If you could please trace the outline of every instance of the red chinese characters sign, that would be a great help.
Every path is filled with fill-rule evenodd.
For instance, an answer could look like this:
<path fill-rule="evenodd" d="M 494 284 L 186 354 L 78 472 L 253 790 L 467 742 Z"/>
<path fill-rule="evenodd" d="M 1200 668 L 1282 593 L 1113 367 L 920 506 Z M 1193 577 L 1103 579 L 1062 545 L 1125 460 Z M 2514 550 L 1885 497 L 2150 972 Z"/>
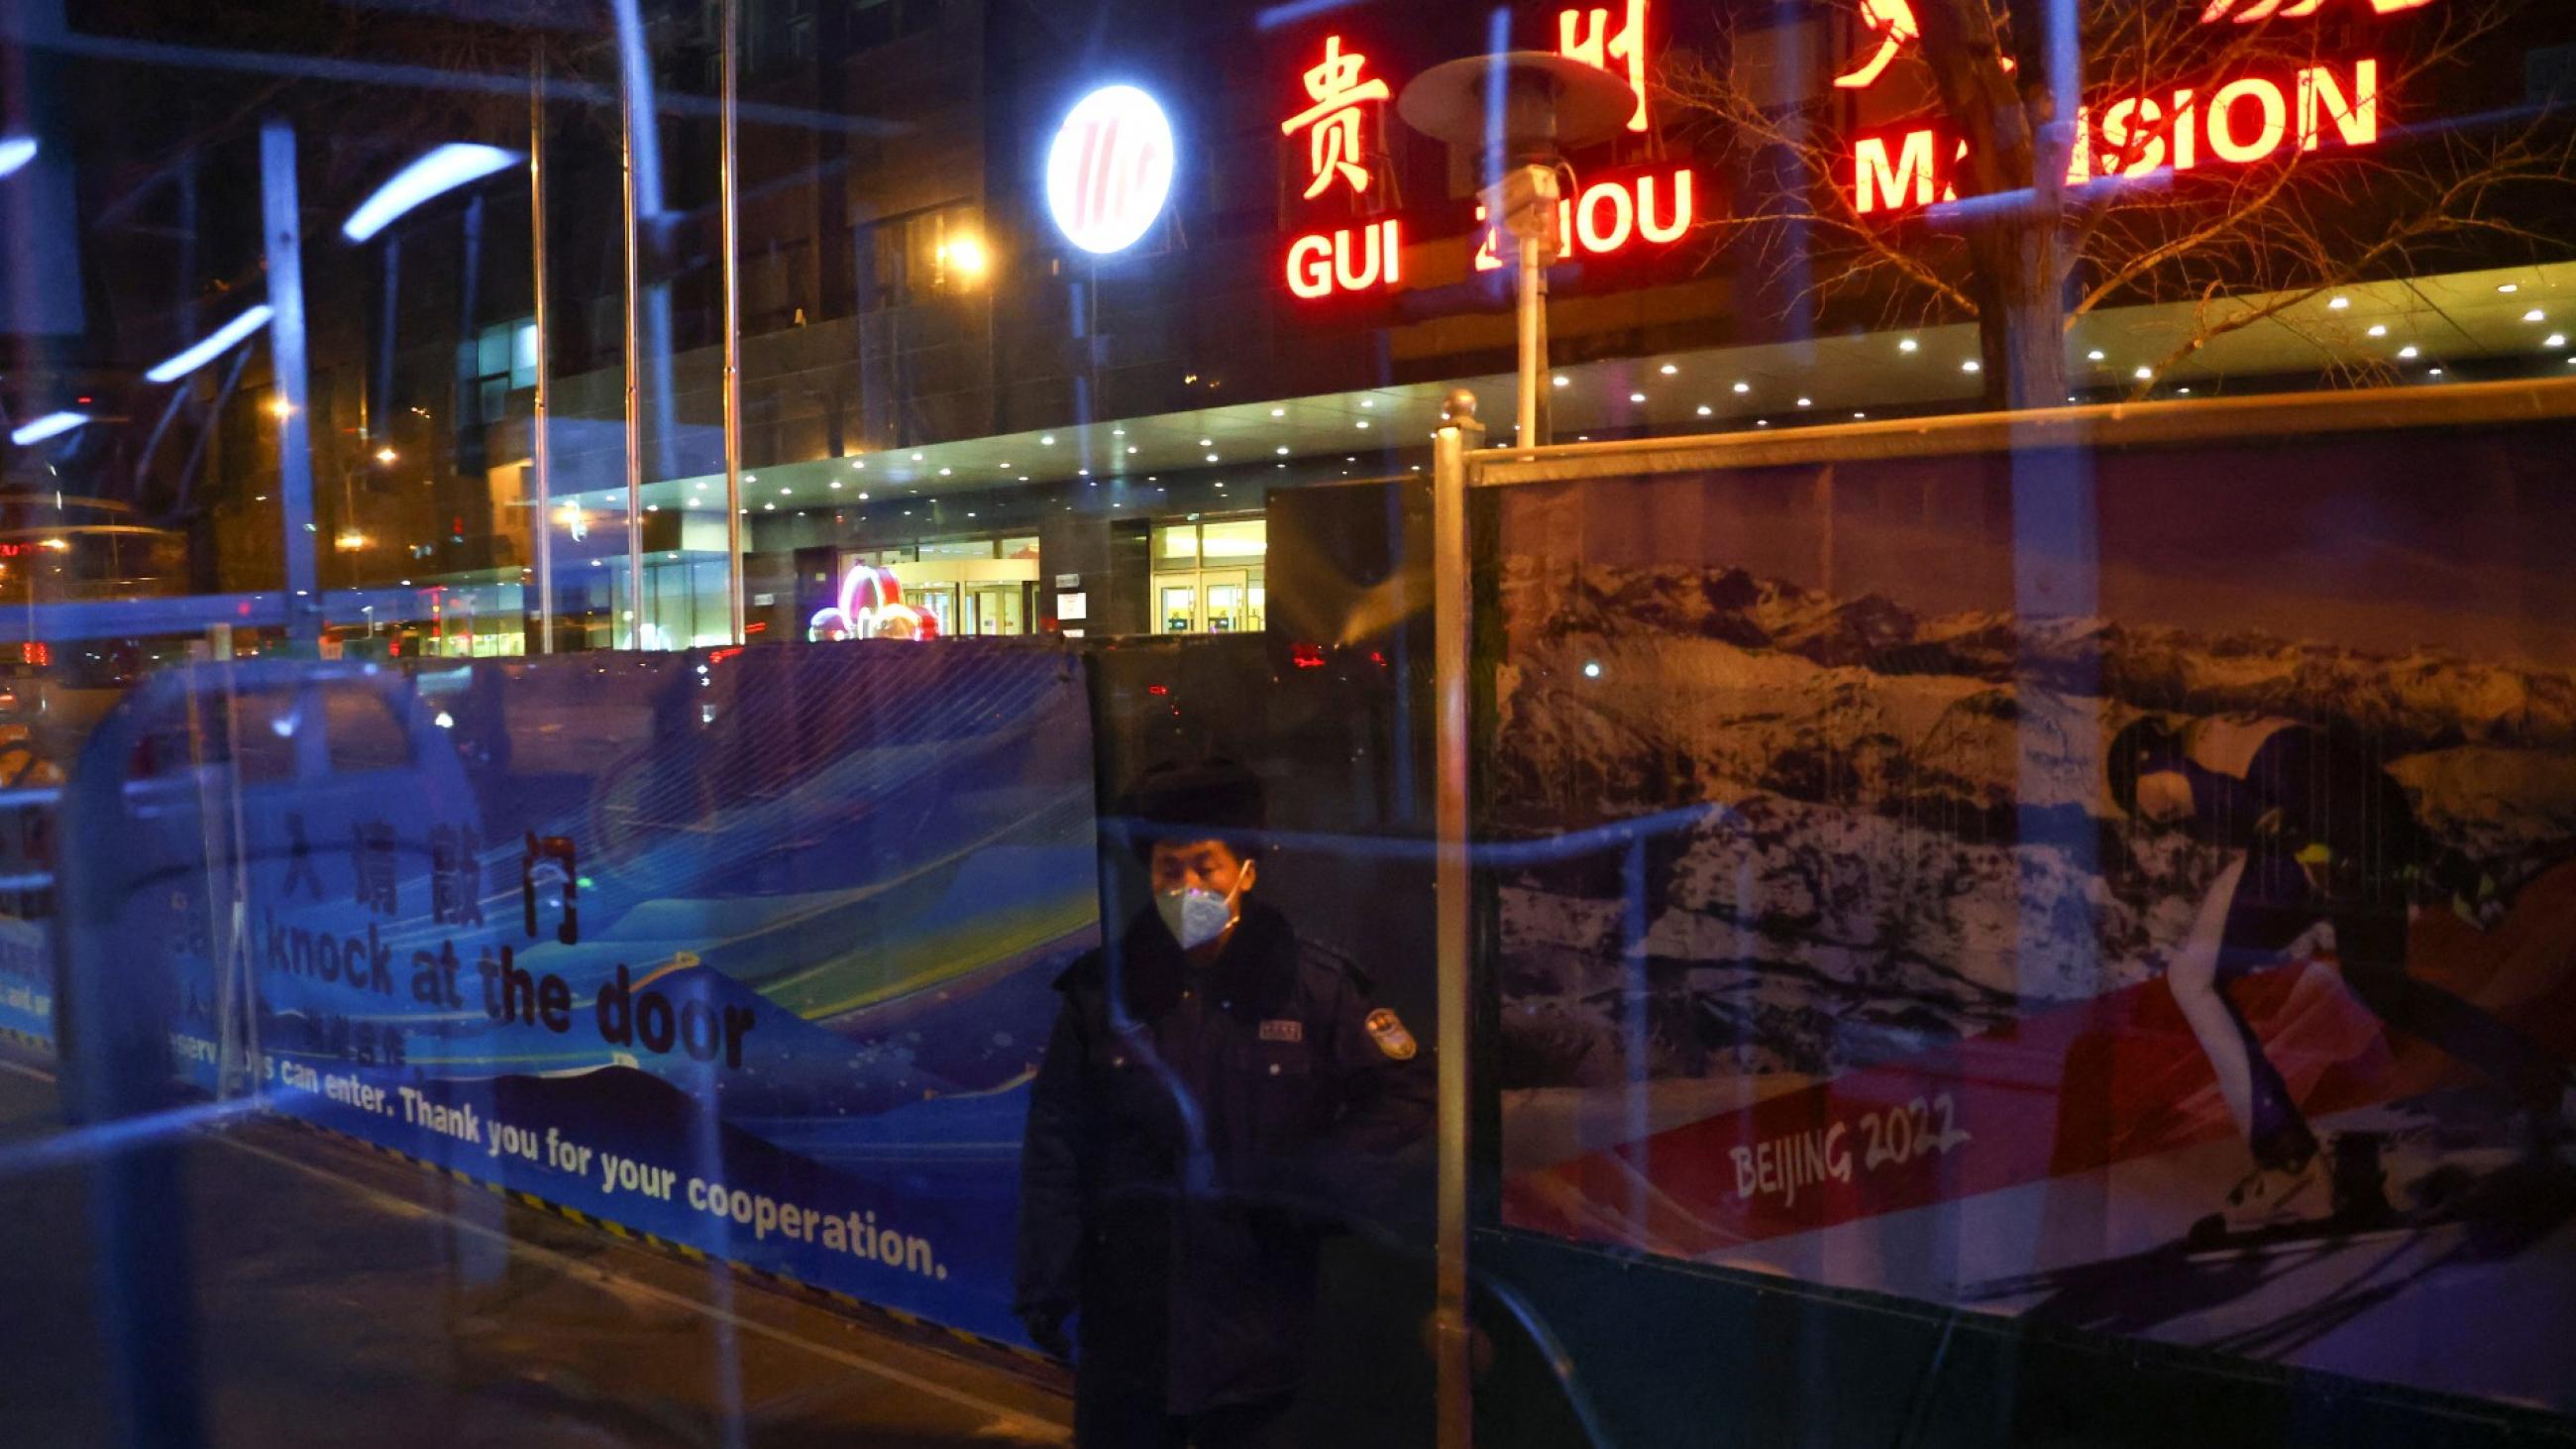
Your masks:
<path fill-rule="evenodd" d="M 1394 88 L 1368 55 L 1337 33 L 1300 61 L 1297 107 L 1279 124 L 1283 137 L 1305 136 L 1303 202 L 1322 203 L 1337 189 L 1349 199 L 1366 198 L 1378 187 L 1378 151 L 1367 143 Z M 1694 223 L 1695 183 L 1689 164 L 1664 164 L 1648 174 L 1592 183 L 1559 205 L 1570 258 L 1603 257 L 1637 248 L 1673 246 Z M 1305 301 L 1394 288 L 1403 282 L 1403 226 L 1397 217 L 1315 230 L 1292 237 L 1285 256 L 1285 281 L 1291 294 Z M 1650 0 L 1619 0 L 1616 5 L 1566 7 L 1555 14 L 1556 53 L 1620 77 L 1637 95 L 1626 129 L 1641 134 L 1653 129 L 1648 73 Z M 1478 232 L 1473 266 L 1480 271 L 1496 267 L 1494 231 L 1487 226 Z"/>

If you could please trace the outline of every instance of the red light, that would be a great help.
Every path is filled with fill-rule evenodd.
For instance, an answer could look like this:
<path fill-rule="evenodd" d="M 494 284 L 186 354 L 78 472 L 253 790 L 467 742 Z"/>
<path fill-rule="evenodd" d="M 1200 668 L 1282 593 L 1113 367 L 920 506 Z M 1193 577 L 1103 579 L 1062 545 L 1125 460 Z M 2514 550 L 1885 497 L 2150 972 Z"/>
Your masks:
<path fill-rule="evenodd" d="M 1160 684 L 1153 684 L 1148 686 L 1148 695 L 1159 696 L 1169 695 L 1170 691 L 1168 687 Z"/>
<path fill-rule="evenodd" d="M 1296 643 L 1291 645 L 1290 655 L 1292 666 L 1301 669 L 1321 668 L 1326 662 L 1321 646 L 1310 643 Z"/>
<path fill-rule="evenodd" d="M 764 632 L 768 626 L 767 621 L 755 621 L 746 625 L 744 631 L 746 635 Z"/>
<path fill-rule="evenodd" d="M 722 663 L 744 652 L 743 646 L 733 646 L 713 651 L 709 656 L 709 661 L 710 666 Z"/>
<path fill-rule="evenodd" d="M 1386 667 L 1387 661 L 1382 651 L 1372 651 L 1369 656 L 1372 663 L 1382 668 Z"/>
<path fill-rule="evenodd" d="M 80 404 L 86 405 L 90 404 L 94 401 L 93 397 L 86 395 L 77 397 L 76 401 Z"/>

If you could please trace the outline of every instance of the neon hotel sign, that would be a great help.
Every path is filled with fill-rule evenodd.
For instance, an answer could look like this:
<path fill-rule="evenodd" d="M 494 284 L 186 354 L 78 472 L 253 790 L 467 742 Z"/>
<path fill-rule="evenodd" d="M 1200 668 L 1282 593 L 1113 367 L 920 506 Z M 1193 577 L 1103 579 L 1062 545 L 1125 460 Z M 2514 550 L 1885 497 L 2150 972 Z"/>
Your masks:
<path fill-rule="evenodd" d="M 1339 188 L 1363 197 L 1376 185 L 1378 156 L 1367 147 L 1365 106 L 1381 106 L 1393 96 L 1388 80 L 1373 73 L 1367 56 L 1336 35 L 1326 38 L 1320 57 L 1302 72 L 1303 105 L 1280 124 L 1282 136 L 1305 136 L 1310 181 L 1301 199 L 1313 204 Z M 1560 230 L 1571 256 L 1610 256 L 1641 247 L 1668 247 L 1685 236 L 1693 220 L 1695 185 L 1690 166 L 1683 164 L 1624 179 L 1601 181 L 1560 202 Z M 1285 258 L 1285 282 L 1293 295 L 1305 300 L 1392 289 L 1403 280 L 1401 220 L 1390 218 L 1354 226 L 1309 231 L 1291 240 Z M 1626 127 L 1641 134 L 1650 128 L 1646 81 L 1648 0 L 1624 0 L 1619 8 L 1567 8 L 1557 14 L 1557 54 L 1620 75 L 1639 97 Z M 1499 268 L 1494 227 L 1484 227 L 1474 263 L 1479 272 Z"/>
<path fill-rule="evenodd" d="M 2256 163 L 2290 150 L 2374 146 L 2381 135 L 2380 66 L 2374 58 L 2224 79 L 2213 85 L 2178 84 L 2080 109 L 2069 184 L 2105 177 Z M 1380 156 L 1366 145 L 1366 108 L 1389 102 L 1393 88 L 1343 36 L 1333 35 L 1301 76 L 1304 103 L 1281 123 L 1282 135 L 1306 137 L 1309 182 L 1301 199 L 1314 204 L 1338 188 L 1364 197 L 1376 182 Z M 1560 229 L 1570 255 L 1604 257 L 1678 243 L 1695 220 L 1696 181 L 1685 163 L 1592 184 L 1560 203 Z M 1402 221 L 1388 218 L 1353 226 L 1308 231 L 1292 238 L 1285 255 L 1285 281 L 1292 295 L 1309 301 L 1394 288 L 1403 281 Z M 1937 128 L 1856 138 L 1849 182 L 1855 211 L 1890 216 L 1956 197 L 1949 179 L 1965 147 L 1943 156 Z M 1558 12 L 1557 53 L 1620 75 L 1639 96 L 1629 130 L 1649 130 L 1647 70 L 1648 0 L 1625 0 L 1622 9 L 1570 8 Z M 1909 0 L 1861 0 L 1860 17 L 1873 34 L 1865 55 L 1833 84 L 1847 90 L 1868 90 L 1920 36 Z M 2206 0 L 2201 24 L 2297 21 L 2317 15 L 2330 0 Z M 2435 0 L 2340 0 L 2380 16 L 2425 7 Z M 1483 226 L 1474 265 L 1481 272 L 1500 267 L 1494 227 Z"/>

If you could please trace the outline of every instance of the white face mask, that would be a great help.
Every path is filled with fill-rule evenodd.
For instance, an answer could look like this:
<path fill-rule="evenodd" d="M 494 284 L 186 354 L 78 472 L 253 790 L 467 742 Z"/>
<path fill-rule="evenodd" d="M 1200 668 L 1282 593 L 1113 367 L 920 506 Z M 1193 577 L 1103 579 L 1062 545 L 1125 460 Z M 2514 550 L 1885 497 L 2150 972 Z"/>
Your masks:
<path fill-rule="evenodd" d="M 1155 894 L 1156 911 L 1169 932 L 1185 951 L 1195 950 L 1222 936 L 1235 920 L 1237 898 L 1248 881 L 1248 872 L 1238 876 L 1234 893 L 1222 894 L 1196 887 Z"/>

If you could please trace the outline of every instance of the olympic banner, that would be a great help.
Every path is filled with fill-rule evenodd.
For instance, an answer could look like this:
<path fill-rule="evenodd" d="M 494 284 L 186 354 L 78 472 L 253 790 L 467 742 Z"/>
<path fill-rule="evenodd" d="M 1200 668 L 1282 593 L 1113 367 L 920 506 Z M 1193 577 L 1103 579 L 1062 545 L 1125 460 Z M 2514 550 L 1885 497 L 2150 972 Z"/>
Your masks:
<path fill-rule="evenodd" d="M 148 681 L 96 738 L 70 788 L 80 828 L 65 847 L 79 922 L 67 968 L 103 990 L 71 993 L 91 1013 L 152 999 L 176 1068 L 200 1087 L 249 1086 L 275 1108 L 616 1224 L 980 1335 L 1017 1340 L 1009 1310 L 1024 1092 L 1054 1012 L 1053 975 L 1098 938 L 1091 739 L 1080 661 L 1063 650 L 961 641 L 566 657 L 404 673 L 341 665 L 198 666 Z M 64 1050 L 85 1049 L 75 1011 Z"/>
<path fill-rule="evenodd" d="M 1535 844 L 1498 870 L 1506 1223 L 1541 1233 L 2519 1404 L 2576 1410 L 2576 1172 L 2568 1065 L 2576 1060 L 2576 591 L 2555 541 L 2576 534 L 2576 500 L 2553 481 L 2564 435 L 2535 427 L 2021 460 L 1886 460 L 1504 490 L 1492 834 L 1540 842 L 1584 826 L 1678 811 L 1675 830 L 1594 858 L 1550 862 Z"/>

